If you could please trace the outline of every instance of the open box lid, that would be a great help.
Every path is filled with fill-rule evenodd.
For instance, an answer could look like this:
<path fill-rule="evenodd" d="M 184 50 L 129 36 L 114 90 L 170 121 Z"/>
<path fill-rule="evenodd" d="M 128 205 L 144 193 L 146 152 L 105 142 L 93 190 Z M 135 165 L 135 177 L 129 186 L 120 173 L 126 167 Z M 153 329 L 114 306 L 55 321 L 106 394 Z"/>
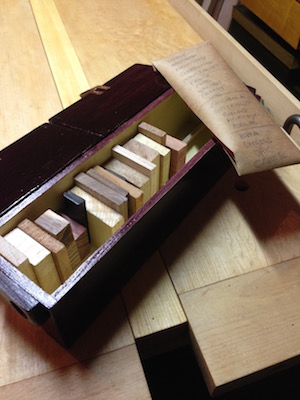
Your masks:
<path fill-rule="evenodd" d="M 213 133 L 226 151 L 239 175 L 243 175 L 293 164 L 300 162 L 300 148 L 290 135 L 275 122 L 272 117 L 234 73 L 221 56 L 209 42 L 204 42 L 154 62 L 154 65 L 184 100 L 192 110 L 207 126 Z"/>

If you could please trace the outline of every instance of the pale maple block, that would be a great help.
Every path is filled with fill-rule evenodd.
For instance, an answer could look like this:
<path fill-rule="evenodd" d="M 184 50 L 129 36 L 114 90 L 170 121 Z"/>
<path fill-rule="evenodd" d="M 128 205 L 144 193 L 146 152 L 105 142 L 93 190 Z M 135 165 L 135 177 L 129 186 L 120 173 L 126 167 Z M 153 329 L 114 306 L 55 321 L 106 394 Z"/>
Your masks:
<path fill-rule="evenodd" d="M 105 243 L 107 239 L 108 239 L 123 225 L 125 221 L 123 216 L 83 190 L 76 186 L 71 189 L 71 191 L 84 199 L 86 207 L 91 242 L 98 247 Z"/>
<path fill-rule="evenodd" d="M 27 256 L 33 268 L 39 284 L 46 292 L 50 294 L 54 292 L 61 284 L 61 282 L 52 257 L 51 253 L 43 246 L 20 229 L 17 227 L 4 236 L 10 243 L 16 247 Z"/>
<path fill-rule="evenodd" d="M 91 169 L 87 171 L 87 174 L 91 174 L 95 179 L 104 178 L 109 180 L 117 186 L 124 189 L 128 194 L 128 208 L 129 216 L 133 215 L 143 204 L 143 191 L 138 188 L 125 180 L 120 178 L 114 174 L 104 168 L 100 166 L 96 166 Z"/>
<path fill-rule="evenodd" d="M 166 137 L 167 133 L 159 128 L 156 127 L 146 122 L 141 122 L 138 126 L 138 131 L 151 139 L 162 145 L 166 145 Z"/>
<path fill-rule="evenodd" d="M 150 179 L 145 175 L 141 173 L 135 169 L 124 163 L 116 159 L 113 158 L 104 164 L 104 168 L 115 174 L 120 177 L 125 179 L 131 184 L 135 186 L 143 192 L 143 201 L 144 203 L 150 199 L 151 195 Z"/>
<path fill-rule="evenodd" d="M 169 177 L 170 170 L 171 150 L 166 147 L 144 135 L 141 133 L 139 133 L 133 138 L 137 141 L 144 144 L 149 147 L 150 147 L 159 153 L 160 157 L 160 181 L 159 183 L 160 187 L 162 186 L 168 181 Z"/>
<path fill-rule="evenodd" d="M 19 249 L 14 246 L 7 240 L 0 235 L 0 255 L 9 262 L 32 281 L 38 285 L 38 281 L 32 266 L 29 261 L 27 257 Z"/>
<path fill-rule="evenodd" d="M 38 226 L 33 222 L 28 219 L 26 219 L 19 223 L 17 227 L 26 233 L 51 252 L 53 259 L 55 263 L 58 274 L 62 283 L 68 279 L 73 272 L 71 264 L 67 250 L 64 244 L 53 237 Z"/>
<path fill-rule="evenodd" d="M 63 243 L 66 247 L 68 252 L 71 263 L 72 269 L 74 270 L 80 265 L 81 261 L 78 249 L 72 233 L 71 227 L 68 221 L 58 214 L 52 210 L 48 209 L 35 220 L 35 223 L 43 229 L 52 236 Z"/>
<path fill-rule="evenodd" d="M 85 173 L 81 172 L 74 178 L 75 184 L 82 189 L 105 204 L 119 213 L 123 216 L 125 221 L 128 219 L 128 198 L 121 194 L 97 180 Z"/>
<path fill-rule="evenodd" d="M 187 152 L 187 144 L 184 142 L 170 135 L 166 135 L 166 147 L 168 147 L 171 151 L 171 158 L 170 173 L 170 177 L 171 177 L 177 172 L 185 165 L 185 161 Z"/>
<path fill-rule="evenodd" d="M 298 258 L 222 281 L 215 283 L 211 285 L 181 294 L 180 299 L 189 322 L 194 349 L 208 387 L 211 394 L 218 394 L 234 386 L 241 385 L 273 372 L 293 364 L 300 356 L 299 303 L 300 275 L 299 262 Z"/>
<path fill-rule="evenodd" d="M 86 258 L 90 251 L 90 246 L 88 232 L 87 228 L 71 218 L 67 215 L 63 213 L 61 214 L 70 224 L 71 228 L 75 242 L 76 242 L 79 253 L 81 260 L 83 260 Z"/>
<path fill-rule="evenodd" d="M 112 148 L 112 153 L 113 157 L 142 173 L 148 177 L 149 177 L 151 186 L 150 191 L 151 196 L 157 192 L 159 188 L 159 170 L 156 165 L 143 158 L 119 145 L 117 145 Z"/>

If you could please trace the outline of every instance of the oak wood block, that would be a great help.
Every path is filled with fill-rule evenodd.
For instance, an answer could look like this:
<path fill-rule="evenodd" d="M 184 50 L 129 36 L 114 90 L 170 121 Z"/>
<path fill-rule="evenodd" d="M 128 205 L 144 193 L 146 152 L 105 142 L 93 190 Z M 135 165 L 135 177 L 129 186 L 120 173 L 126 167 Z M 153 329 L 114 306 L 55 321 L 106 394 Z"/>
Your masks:
<path fill-rule="evenodd" d="M 149 177 L 151 186 L 150 190 L 151 196 L 157 192 L 159 188 L 159 170 L 156 165 L 148 161 L 136 154 L 130 151 L 119 145 L 113 146 L 112 153 L 113 157 L 122 162 L 142 173 L 148 177 Z"/>
<path fill-rule="evenodd" d="M 112 158 L 103 165 L 104 168 L 115 174 L 120 177 L 122 177 L 131 184 L 135 186 L 140 189 L 143 193 L 143 201 L 144 203 L 150 199 L 151 195 L 150 179 L 146 175 L 141 173 L 135 169 L 124 163 L 116 159 Z"/>
<path fill-rule="evenodd" d="M 73 272 L 71 264 L 67 250 L 64 244 L 53 237 L 38 226 L 33 222 L 28 219 L 26 219 L 17 225 L 21 230 L 26 233 L 51 252 L 53 259 L 55 263 L 58 274 L 62 283 L 70 277 Z"/>
<path fill-rule="evenodd" d="M 150 147 L 158 152 L 160 156 L 160 181 L 159 183 L 160 187 L 162 186 L 167 182 L 169 178 L 170 168 L 171 152 L 168 148 L 140 133 L 139 133 L 133 138 L 137 141 L 144 144 L 149 147 Z"/>
<path fill-rule="evenodd" d="M 132 152 L 149 161 L 157 166 L 158 170 L 160 169 L 160 157 L 158 152 L 152 148 L 134 139 L 131 139 L 122 146 L 126 149 Z"/>
<path fill-rule="evenodd" d="M 32 266 L 29 261 L 25 254 L 21 252 L 18 248 L 13 245 L 6 239 L 0 236 L 0 255 L 4 258 L 14 266 L 31 280 L 37 284 L 38 284 L 38 281 Z"/>
<path fill-rule="evenodd" d="M 75 176 L 74 180 L 77 186 L 84 190 L 88 193 L 102 202 L 119 213 L 123 215 L 125 222 L 128 217 L 128 199 L 123 195 L 109 187 L 85 173 L 82 172 L 76 176 Z"/>
<path fill-rule="evenodd" d="M 60 214 L 70 223 L 70 224 L 74 239 L 77 245 L 77 246 L 81 260 L 83 260 L 86 258 L 90 251 L 90 247 L 88 231 L 86 227 L 78 223 L 78 222 L 71 218 L 67 215 L 63 213 Z"/>
<path fill-rule="evenodd" d="M 88 175 L 97 180 L 106 186 L 110 187 L 112 189 L 117 192 L 121 195 L 125 197 L 128 197 L 129 193 L 127 192 L 129 191 L 124 189 L 124 188 L 117 184 L 106 176 L 104 176 L 104 174 L 97 173 L 94 168 L 90 168 L 86 173 Z"/>
<path fill-rule="evenodd" d="M 125 190 L 128 194 L 128 208 L 129 216 L 133 215 L 143 204 L 143 192 L 135 186 L 131 184 L 124 179 L 122 179 L 117 176 L 104 168 L 100 166 L 96 166 L 86 172 L 96 179 L 100 178 L 100 179 L 104 178 L 110 181 L 119 187 Z"/>
<path fill-rule="evenodd" d="M 170 173 L 170 177 L 172 177 L 177 172 L 184 166 L 186 157 L 187 149 L 187 144 L 184 142 L 170 135 L 166 135 L 166 147 L 168 147 L 171 151 L 171 158 Z"/>
<path fill-rule="evenodd" d="M 76 186 L 70 190 L 84 199 L 86 203 L 86 207 L 88 219 L 90 236 L 92 243 L 97 246 L 101 246 L 108 239 L 123 225 L 125 221 L 123 216 L 83 190 Z"/>
<path fill-rule="evenodd" d="M 151 139 L 162 145 L 166 145 L 166 137 L 167 133 L 159 128 L 156 127 L 146 122 L 141 122 L 138 126 L 138 131 Z"/>
<path fill-rule="evenodd" d="M 61 282 L 52 257 L 50 252 L 43 246 L 20 229 L 17 227 L 4 236 L 10 243 L 16 247 L 28 257 L 29 261 L 33 267 L 36 276 L 39 284 L 46 292 L 50 294 L 56 290 L 61 284 Z"/>
<path fill-rule="evenodd" d="M 71 263 L 73 271 L 80 265 L 81 261 L 78 249 L 72 233 L 71 227 L 69 222 L 61 216 L 52 210 L 48 209 L 35 220 L 35 223 L 55 238 L 60 241 L 66 246 L 69 256 Z"/>

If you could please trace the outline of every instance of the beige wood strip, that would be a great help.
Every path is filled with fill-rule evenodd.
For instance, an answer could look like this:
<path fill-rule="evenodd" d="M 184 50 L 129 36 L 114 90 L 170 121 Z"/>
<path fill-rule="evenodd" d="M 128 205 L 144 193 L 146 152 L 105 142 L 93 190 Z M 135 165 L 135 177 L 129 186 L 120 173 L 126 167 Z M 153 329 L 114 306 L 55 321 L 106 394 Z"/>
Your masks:
<path fill-rule="evenodd" d="M 83 398 L 104 400 L 115 399 L 150 400 L 151 397 L 141 363 L 135 345 L 131 345 L 80 364 L 76 364 L 51 372 L 31 378 L 21 382 L 0 387 L 0 394 L 1 398 L 10 399 L 17 399 L 23 397 L 25 393 L 30 393 L 30 398 L 42 398 L 46 400 L 55 398 L 76 399 L 83 399 Z"/>
<path fill-rule="evenodd" d="M 24 219 L 20 224 L 19 222 L 18 227 L 26 233 L 51 252 L 54 261 L 56 266 L 57 271 L 60 277 L 62 283 L 69 278 L 73 271 L 71 265 L 70 259 L 66 248 L 64 244 L 57 240 L 34 223 L 28 219 Z"/>
<path fill-rule="evenodd" d="M 28 259 L 19 249 L 11 244 L 11 243 L 1 236 L 0 237 L 0 255 L 4 258 L 30 279 L 37 284 L 38 284 L 37 278 L 33 269 L 33 268 Z"/>
<path fill-rule="evenodd" d="M 168 0 L 171 5 L 178 11 L 203 39 L 210 41 L 242 81 L 248 85 L 256 88 L 264 100 L 265 105 L 271 110 L 273 115 L 281 125 L 289 115 L 299 113 L 300 103 L 286 88 L 253 57 L 226 31 L 209 15 L 208 15 L 196 1 L 192 0 Z"/>
<path fill-rule="evenodd" d="M 61 282 L 52 257 L 50 252 L 46 248 L 41 245 L 28 235 L 18 228 L 15 228 L 7 234 L 6 233 L 5 237 L 12 245 L 16 247 L 28 257 L 29 261 L 33 267 L 36 276 L 39 284 L 46 292 L 50 294 L 54 292 L 61 284 Z"/>
<path fill-rule="evenodd" d="M 93 172 L 93 176 L 96 180 L 98 176 L 103 177 L 108 180 L 112 182 L 125 190 L 128 194 L 128 198 L 129 216 L 135 213 L 143 204 L 143 194 L 142 190 L 131 184 L 125 180 L 120 178 L 114 174 L 100 166 L 96 166 L 87 172 L 88 174 Z"/>
<path fill-rule="evenodd" d="M 299 343 L 300 337 L 299 291 L 300 287 L 300 258 L 278 264 L 278 265 L 243 275 L 199 289 L 182 294 L 180 298 L 189 322 L 195 350 L 209 389 L 211 394 L 216 394 L 238 384 L 253 380 L 259 375 L 268 374 L 267 368 L 271 372 L 293 364 L 300 355 Z"/>
<path fill-rule="evenodd" d="M 71 191 L 84 199 L 86 207 L 87 213 L 90 237 L 93 244 L 97 246 L 101 246 L 109 238 L 123 225 L 125 221 L 122 215 L 117 212 L 106 205 L 80 188 L 75 186 L 71 190 Z"/>
<path fill-rule="evenodd" d="M 157 151 L 160 155 L 160 187 L 162 186 L 168 181 L 169 177 L 171 154 L 171 153 L 170 149 L 169 149 L 146 136 L 140 133 L 139 133 L 133 138 L 136 140 L 152 148 Z"/>
<path fill-rule="evenodd" d="M 88 89 L 89 85 L 74 48 L 58 12 L 55 4 L 53 0 L 30 0 L 31 5 L 35 18 L 43 43 L 52 72 L 61 100 L 63 107 L 66 107 L 78 100 L 80 94 Z"/>
<path fill-rule="evenodd" d="M 155 252 L 144 264 L 125 287 L 122 291 L 123 298 L 126 306 L 133 333 L 136 339 L 166 330 L 172 327 L 177 326 L 186 322 L 186 318 L 181 306 L 177 295 L 167 273 L 159 253 Z"/>
<path fill-rule="evenodd" d="M 156 127 L 150 124 L 145 122 L 141 122 L 138 126 L 138 132 L 139 132 L 153 140 L 164 146 L 166 143 L 166 137 L 167 133 L 159 128 Z"/>
<path fill-rule="evenodd" d="M 49 116 L 61 111 L 61 105 L 51 73 L 37 29 L 29 2 L 18 0 L 12 4 L 11 0 L 1 0 L 1 47 L 0 68 L 1 72 L 0 81 L 1 88 L 0 149 L 4 148 L 49 119 Z M 20 107 L 20 99 L 17 93 L 22 94 L 22 107 Z"/>

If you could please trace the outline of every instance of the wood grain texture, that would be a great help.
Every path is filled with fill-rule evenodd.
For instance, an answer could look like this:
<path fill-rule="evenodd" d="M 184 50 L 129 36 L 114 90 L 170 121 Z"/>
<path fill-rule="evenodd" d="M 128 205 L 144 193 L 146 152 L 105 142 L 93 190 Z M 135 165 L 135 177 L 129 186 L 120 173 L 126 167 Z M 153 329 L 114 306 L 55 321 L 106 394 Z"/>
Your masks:
<path fill-rule="evenodd" d="M 76 186 L 70 190 L 84 199 L 86 203 L 86 207 L 88 220 L 89 230 L 91 241 L 95 246 L 100 246 L 118 230 L 125 222 L 123 216 L 103 203 L 80 188 Z"/>
<path fill-rule="evenodd" d="M 89 237 L 87 228 L 68 216 L 68 215 L 62 213 L 61 215 L 70 223 L 71 230 L 78 249 L 81 260 L 84 260 L 90 252 L 90 248 Z"/>
<path fill-rule="evenodd" d="M 1 72 L 0 81 L 1 89 L 0 150 L 7 146 L 47 120 L 49 116 L 61 110 L 61 105 L 42 44 L 40 40 L 29 2 L 18 0 L 13 3 L 9 0 L 2 0 L 0 9 L 1 31 L 2 35 L 0 65 Z M 23 93 L 21 110 L 17 93 Z M 45 96 L 45 86 L 47 90 L 47 96 Z M 43 106 L 39 103 L 43 98 Z M 15 116 L 18 109 L 18 117 Z"/>
<path fill-rule="evenodd" d="M 146 136 L 162 145 L 166 145 L 166 132 L 152 125 L 145 122 L 143 122 L 138 125 L 138 132 L 139 132 Z"/>
<path fill-rule="evenodd" d="M 166 147 L 170 149 L 171 151 L 170 172 L 170 177 L 171 177 L 175 174 L 184 166 L 186 158 L 187 150 L 187 144 L 184 142 L 170 135 L 166 135 Z"/>
<path fill-rule="evenodd" d="M 34 223 L 28 219 L 25 219 L 17 226 L 22 230 L 51 252 L 53 259 L 55 263 L 58 274 L 62 283 L 69 278 L 73 271 L 71 265 L 70 259 L 66 248 L 64 244 L 57 240 Z"/>
<path fill-rule="evenodd" d="M 54 262 L 50 252 L 36 241 L 17 227 L 7 234 L 6 233 L 5 237 L 12 245 L 16 247 L 25 254 L 33 268 L 39 284 L 47 293 L 51 294 L 60 286 L 61 282 Z"/>
<path fill-rule="evenodd" d="M 94 178 L 98 179 L 97 176 L 104 177 L 125 190 L 128 194 L 128 204 L 129 216 L 133 215 L 143 204 L 143 194 L 142 190 L 131 184 L 125 180 L 120 178 L 114 174 L 104 168 L 100 166 L 96 166 L 92 168 Z"/>
<path fill-rule="evenodd" d="M 182 294 L 180 298 L 189 321 L 197 356 L 207 382 L 210 392 L 216 394 L 233 387 L 255 379 L 259 376 L 266 375 L 276 365 L 278 369 L 291 365 L 299 356 L 299 343 L 300 337 L 299 322 L 299 307 L 298 296 L 300 281 L 300 258 L 237 277 Z"/>
<path fill-rule="evenodd" d="M 84 72 L 79 61 L 70 39 L 53 0 L 30 0 L 31 5 L 47 56 L 59 93 L 63 107 L 67 107 L 80 98 L 80 94 L 88 89 L 89 85 Z"/>
<path fill-rule="evenodd" d="M 80 265 L 81 261 L 78 249 L 72 233 L 71 227 L 69 222 L 60 215 L 52 210 L 48 209 L 37 218 L 33 221 L 41 228 L 58 240 L 62 242 L 66 247 L 73 270 L 74 270 Z"/>

